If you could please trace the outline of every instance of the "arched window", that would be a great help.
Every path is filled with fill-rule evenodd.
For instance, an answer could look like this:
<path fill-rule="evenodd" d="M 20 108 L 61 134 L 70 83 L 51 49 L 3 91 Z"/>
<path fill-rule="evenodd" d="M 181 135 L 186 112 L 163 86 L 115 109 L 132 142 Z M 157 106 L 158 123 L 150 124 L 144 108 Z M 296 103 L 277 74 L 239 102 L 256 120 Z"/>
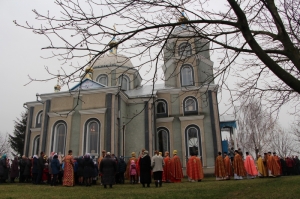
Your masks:
<path fill-rule="evenodd" d="M 100 122 L 96 119 L 91 119 L 86 122 L 85 127 L 84 146 L 84 153 L 89 153 L 96 156 L 99 155 L 99 151 L 100 145 L 99 146 L 100 130 Z"/>
<path fill-rule="evenodd" d="M 193 97 L 188 97 L 184 99 L 183 103 L 183 107 L 184 115 L 197 115 L 198 113 L 198 106 L 197 99 Z"/>
<path fill-rule="evenodd" d="M 38 112 L 36 119 L 36 128 L 41 127 L 42 119 L 43 111 L 39 111 L 41 112 Z"/>
<path fill-rule="evenodd" d="M 170 146 L 169 141 L 169 133 L 168 129 L 164 128 L 158 128 L 157 132 L 157 136 L 158 148 L 160 152 L 164 153 L 165 151 L 169 151 L 170 149 L 169 144 Z"/>
<path fill-rule="evenodd" d="M 65 122 L 61 121 L 60 121 L 56 123 L 54 127 L 54 130 L 52 138 L 52 147 L 51 151 L 55 151 L 56 153 L 65 155 L 66 136 L 67 132 L 67 127 Z"/>
<path fill-rule="evenodd" d="M 201 139 L 200 135 L 200 131 L 199 127 L 194 125 L 191 125 L 187 127 L 185 132 L 186 144 L 186 156 L 188 157 L 192 154 L 194 154 L 202 156 Z"/>
<path fill-rule="evenodd" d="M 178 48 L 178 55 L 181 56 L 188 56 L 192 55 L 192 48 L 190 43 L 186 42 L 182 43 L 181 43 Z"/>
<path fill-rule="evenodd" d="M 181 71 L 181 85 L 184 86 L 190 86 L 194 85 L 193 70 L 191 66 L 186 64 L 182 66 Z"/>
<path fill-rule="evenodd" d="M 38 135 L 34 138 L 33 145 L 32 155 L 38 155 L 39 153 L 39 151 L 37 150 L 39 150 L 40 136 L 41 135 Z"/>
<path fill-rule="evenodd" d="M 161 100 L 157 100 L 156 109 L 157 116 L 158 118 L 163 117 L 167 117 L 168 115 L 168 111 L 167 102 L 165 100 L 159 99 Z"/>
<path fill-rule="evenodd" d="M 104 74 L 99 75 L 96 79 L 96 81 L 102 84 L 107 86 L 108 84 L 108 76 Z"/>
<path fill-rule="evenodd" d="M 119 80 L 119 86 L 121 86 L 121 89 L 124 90 L 129 90 L 130 88 L 130 80 L 127 75 L 121 74 L 123 75 L 119 76 L 118 82 Z"/>

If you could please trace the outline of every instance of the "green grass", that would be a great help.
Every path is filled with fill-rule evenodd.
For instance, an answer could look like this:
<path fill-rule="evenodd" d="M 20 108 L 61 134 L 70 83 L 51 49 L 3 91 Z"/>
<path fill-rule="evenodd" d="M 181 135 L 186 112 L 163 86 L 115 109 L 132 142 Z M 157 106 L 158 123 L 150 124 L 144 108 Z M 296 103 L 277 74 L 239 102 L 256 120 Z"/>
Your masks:
<path fill-rule="evenodd" d="M 41 185 L 21 184 L 17 183 L 13 184 L 8 183 L 4 184 L 0 184 L 0 198 L 23 198 L 27 199 L 34 198 L 48 199 L 55 198 L 118 198 L 133 198 L 131 199 L 155 198 L 159 199 L 166 198 L 178 199 L 193 198 L 228 198 L 232 199 L 239 198 L 249 198 L 253 199 L 258 198 L 273 198 L 271 199 L 279 198 L 283 199 L 294 198 L 300 198 L 300 176 L 290 176 L 292 177 L 269 178 L 260 178 L 249 180 L 246 179 L 238 181 L 234 180 L 222 181 L 215 181 L 215 178 L 206 178 L 201 182 L 189 183 L 185 178 L 182 183 L 171 183 L 163 184 L 163 187 L 156 189 L 153 182 L 150 188 L 142 188 L 141 184 L 132 185 L 128 184 L 120 185 L 116 185 L 111 189 L 109 188 L 105 189 L 98 184 L 91 187 L 84 187 L 80 186 L 70 187 L 65 187 L 61 186 L 53 187 L 46 185 Z"/>

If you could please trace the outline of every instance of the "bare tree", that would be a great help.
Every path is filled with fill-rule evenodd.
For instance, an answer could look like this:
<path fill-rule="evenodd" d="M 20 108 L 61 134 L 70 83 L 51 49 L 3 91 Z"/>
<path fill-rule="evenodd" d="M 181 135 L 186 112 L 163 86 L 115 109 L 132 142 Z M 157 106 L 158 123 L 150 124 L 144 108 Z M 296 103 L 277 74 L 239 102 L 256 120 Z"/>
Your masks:
<path fill-rule="evenodd" d="M 299 153 L 299 151 L 296 143 L 292 136 L 289 132 L 287 132 L 281 128 L 280 127 L 276 127 L 273 132 L 274 133 L 270 134 L 271 139 L 271 145 L 270 149 L 272 149 L 272 152 L 276 152 L 280 157 L 287 157 L 293 155 L 295 151 L 296 152 Z"/>
<path fill-rule="evenodd" d="M 9 139 L 9 137 L 7 133 L 5 136 L 2 134 L 0 134 L 0 155 L 6 154 L 9 155 L 8 153 L 12 150 L 10 150 L 10 145 L 8 141 Z"/>
<path fill-rule="evenodd" d="M 202 0 L 156 0 L 152 1 L 138 0 L 88 0 L 84 1 L 56 0 L 55 2 L 60 8 L 60 16 L 54 15 L 50 12 L 43 14 L 33 9 L 37 19 L 42 21 L 41 26 L 35 27 L 27 23 L 23 25 L 15 22 L 16 25 L 31 30 L 36 34 L 43 35 L 49 39 L 49 45 L 42 49 L 53 50 L 53 56 L 72 66 L 69 71 L 66 63 L 61 69 L 65 72 L 61 76 L 61 84 L 68 84 L 83 77 L 84 68 L 100 56 L 118 45 L 119 51 L 133 58 L 137 58 L 141 62 L 135 67 L 139 70 L 154 71 L 154 75 L 150 78 L 143 80 L 155 82 L 159 77 L 157 73 L 160 66 L 161 61 L 169 57 L 162 53 L 168 46 L 167 40 L 171 38 L 180 40 L 182 36 L 174 34 L 176 27 L 188 28 L 193 34 L 183 36 L 192 38 L 199 37 L 212 44 L 208 49 L 221 53 L 219 63 L 215 68 L 215 77 L 208 77 L 206 83 L 214 82 L 212 78 L 218 77 L 220 89 L 228 89 L 226 83 L 229 76 L 237 78 L 238 88 L 234 101 L 241 96 L 250 97 L 255 96 L 266 101 L 270 108 L 277 109 L 282 105 L 290 101 L 296 106 L 299 102 L 300 84 L 299 80 L 300 62 L 299 46 L 300 42 L 300 17 L 299 12 L 300 2 L 295 0 L 230 0 L 224 1 Z M 69 63 L 77 58 L 86 57 L 92 53 L 92 59 L 82 64 L 75 66 Z M 117 42 L 110 44 L 109 40 L 116 37 L 118 38 Z M 112 28 L 112 23 L 116 23 L 119 29 Z M 200 51 L 208 50 L 205 43 Z M 46 69 L 54 76 L 48 79 L 56 77 L 50 69 Z M 218 9 L 217 4 L 221 4 L 222 8 Z M 231 92 L 235 91 L 230 87 Z"/>
<path fill-rule="evenodd" d="M 238 119 L 239 133 L 238 137 L 239 143 L 243 149 L 250 152 L 256 154 L 256 158 L 258 157 L 258 153 L 265 152 L 270 148 L 270 140 L 274 131 L 275 121 L 269 112 L 263 109 L 260 101 L 256 99 L 251 100 L 253 101 L 246 101 L 241 103 L 243 105 L 240 110 Z"/>

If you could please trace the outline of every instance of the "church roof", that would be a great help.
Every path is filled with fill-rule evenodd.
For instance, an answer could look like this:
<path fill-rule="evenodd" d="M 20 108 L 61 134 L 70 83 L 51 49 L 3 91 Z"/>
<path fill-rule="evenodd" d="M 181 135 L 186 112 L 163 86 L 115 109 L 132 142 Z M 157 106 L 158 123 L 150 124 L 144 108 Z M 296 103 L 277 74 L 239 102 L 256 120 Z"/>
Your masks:
<path fill-rule="evenodd" d="M 167 89 L 169 89 L 173 87 L 168 87 L 163 84 L 155 84 L 153 88 L 153 85 L 144 85 L 135 89 L 125 91 L 126 95 L 130 98 L 143 97 L 148 97 L 152 95 L 156 95 L 157 91 Z"/>
<path fill-rule="evenodd" d="M 108 53 L 110 54 L 105 53 L 105 54 L 99 56 L 92 64 L 93 68 L 101 67 L 118 66 L 124 66 L 132 68 L 134 67 L 130 59 L 124 55 L 120 54 Z"/>

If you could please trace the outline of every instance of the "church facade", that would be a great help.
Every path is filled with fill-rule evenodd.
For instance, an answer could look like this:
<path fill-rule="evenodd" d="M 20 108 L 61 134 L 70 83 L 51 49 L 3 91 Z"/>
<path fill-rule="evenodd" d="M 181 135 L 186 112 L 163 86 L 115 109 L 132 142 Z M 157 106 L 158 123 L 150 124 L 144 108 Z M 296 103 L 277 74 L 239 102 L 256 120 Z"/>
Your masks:
<path fill-rule="evenodd" d="M 38 95 L 39 100 L 25 103 L 28 108 L 28 117 L 24 151 L 26 156 L 31 156 L 42 151 L 49 155 L 52 150 L 61 154 L 66 154 L 69 149 L 73 150 L 73 156 L 83 155 L 89 153 L 97 158 L 103 149 L 119 156 L 123 154 L 126 158 L 134 151 L 137 155 L 144 147 L 152 156 L 155 149 L 163 152 L 177 150 L 185 170 L 186 162 L 191 153 L 196 153 L 201 156 L 205 173 L 212 173 L 217 152 L 222 150 L 217 95 L 218 86 L 213 83 L 213 63 L 210 59 L 209 44 L 206 40 L 196 37 L 190 37 L 194 32 L 187 27 L 179 26 L 173 32 L 174 38 L 170 37 L 164 49 L 164 59 L 163 68 L 165 80 L 164 84 L 142 85 L 142 79 L 138 71 L 129 58 L 116 52 L 116 45 L 110 53 L 99 56 L 86 70 L 86 78 L 69 90 L 43 94 Z M 175 35 L 181 35 L 179 39 Z"/>

